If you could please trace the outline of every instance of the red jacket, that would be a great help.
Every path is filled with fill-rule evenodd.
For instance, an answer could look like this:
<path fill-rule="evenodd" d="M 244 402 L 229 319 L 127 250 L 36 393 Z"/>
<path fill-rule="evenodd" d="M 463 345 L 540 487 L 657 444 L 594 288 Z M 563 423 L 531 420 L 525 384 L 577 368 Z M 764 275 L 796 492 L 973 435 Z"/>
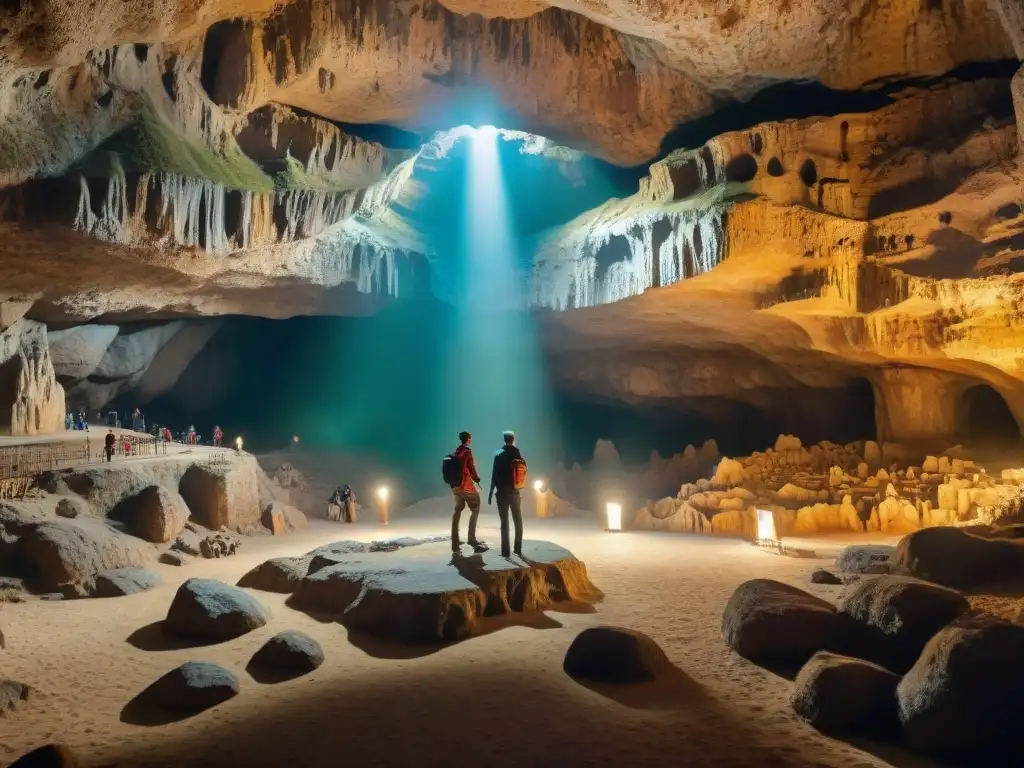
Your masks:
<path fill-rule="evenodd" d="M 463 479 L 461 485 L 455 488 L 456 491 L 465 491 L 470 492 L 475 490 L 474 483 L 480 483 L 480 478 L 477 472 L 473 455 L 471 449 L 465 445 L 460 445 L 453 454 L 462 461 L 463 473 Z"/>

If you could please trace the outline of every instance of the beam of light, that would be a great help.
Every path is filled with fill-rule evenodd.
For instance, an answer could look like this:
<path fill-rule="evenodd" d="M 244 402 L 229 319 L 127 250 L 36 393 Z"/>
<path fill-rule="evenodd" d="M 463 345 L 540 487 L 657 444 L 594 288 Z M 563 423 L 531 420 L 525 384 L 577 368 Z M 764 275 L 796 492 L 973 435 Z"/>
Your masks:
<path fill-rule="evenodd" d="M 511 428 L 531 467 L 542 468 L 553 452 L 553 437 L 556 431 L 550 386 L 532 316 L 526 310 L 526 269 L 522 266 L 519 239 L 506 191 L 505 174 L 522 173 L 517 151 L 503 168 L 501 148 L 504 140 L 500 131 L 489 125 L 474 130 L 465 143 L 464 219 L 460 241 L 456 243 L 453 268 L 458 270 L 445 381 L 449 411 L 444 415 L 450 439 L 462 428 L 473 433 L 482 471 L 490 470 L 486 458 L 501 445 L 502 431 Z M 517 206 L 536 205 L 541 201 L 518 201 Z"/>

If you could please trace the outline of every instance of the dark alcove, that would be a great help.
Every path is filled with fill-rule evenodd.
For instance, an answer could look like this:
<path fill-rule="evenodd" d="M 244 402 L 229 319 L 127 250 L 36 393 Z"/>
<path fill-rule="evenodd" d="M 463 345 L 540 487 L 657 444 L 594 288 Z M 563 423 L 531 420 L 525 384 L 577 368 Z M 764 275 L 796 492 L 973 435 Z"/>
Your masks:
<path fill-rule="evenodd" d="M 1004 398 L 991 386 L 983 384 L 966 389 L 962 397 L 961 422 L 960 427 L 961 437 L 973 444 L 1012 444 L 1020 441 L 1021 437 L 1018 425 Z"/>

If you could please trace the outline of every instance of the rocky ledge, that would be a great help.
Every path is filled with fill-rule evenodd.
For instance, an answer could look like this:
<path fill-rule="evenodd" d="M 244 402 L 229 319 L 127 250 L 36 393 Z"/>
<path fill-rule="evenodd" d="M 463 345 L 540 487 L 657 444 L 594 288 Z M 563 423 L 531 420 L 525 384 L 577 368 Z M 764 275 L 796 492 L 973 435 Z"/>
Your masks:
<path fill-rule="evenodd" d="M 452 554 L 447 541 L 401 541 L 395 548 L 346 542 L 328 545 L 295 560 L 307 573 L 297 584 L 288 603 L 293 607 L 313 614 L 337 616 L 351 630 L 410 643 L 436 643 L 456 641 L 486 630 L 488 618 L 509 614 L 539 612 L 560 601 L 596 601 L 603 595 L 589 580 L 585 565 L 567 550 L 551 542 L 524 541 L 524 557 L 505 558 L 494 552 Z"/>

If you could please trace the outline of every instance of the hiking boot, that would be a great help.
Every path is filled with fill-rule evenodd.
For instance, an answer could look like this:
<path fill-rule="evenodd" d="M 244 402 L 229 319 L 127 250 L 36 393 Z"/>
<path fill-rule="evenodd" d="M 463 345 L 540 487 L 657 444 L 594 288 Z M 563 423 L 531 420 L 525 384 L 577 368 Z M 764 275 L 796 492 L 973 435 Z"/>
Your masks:
<path fill-rule="evenodd" d="M 487 549 L 488 547 L 486 543 L 478 540 L 472 540 L 468 542 L 468 545 L 475 549 Z"/>

